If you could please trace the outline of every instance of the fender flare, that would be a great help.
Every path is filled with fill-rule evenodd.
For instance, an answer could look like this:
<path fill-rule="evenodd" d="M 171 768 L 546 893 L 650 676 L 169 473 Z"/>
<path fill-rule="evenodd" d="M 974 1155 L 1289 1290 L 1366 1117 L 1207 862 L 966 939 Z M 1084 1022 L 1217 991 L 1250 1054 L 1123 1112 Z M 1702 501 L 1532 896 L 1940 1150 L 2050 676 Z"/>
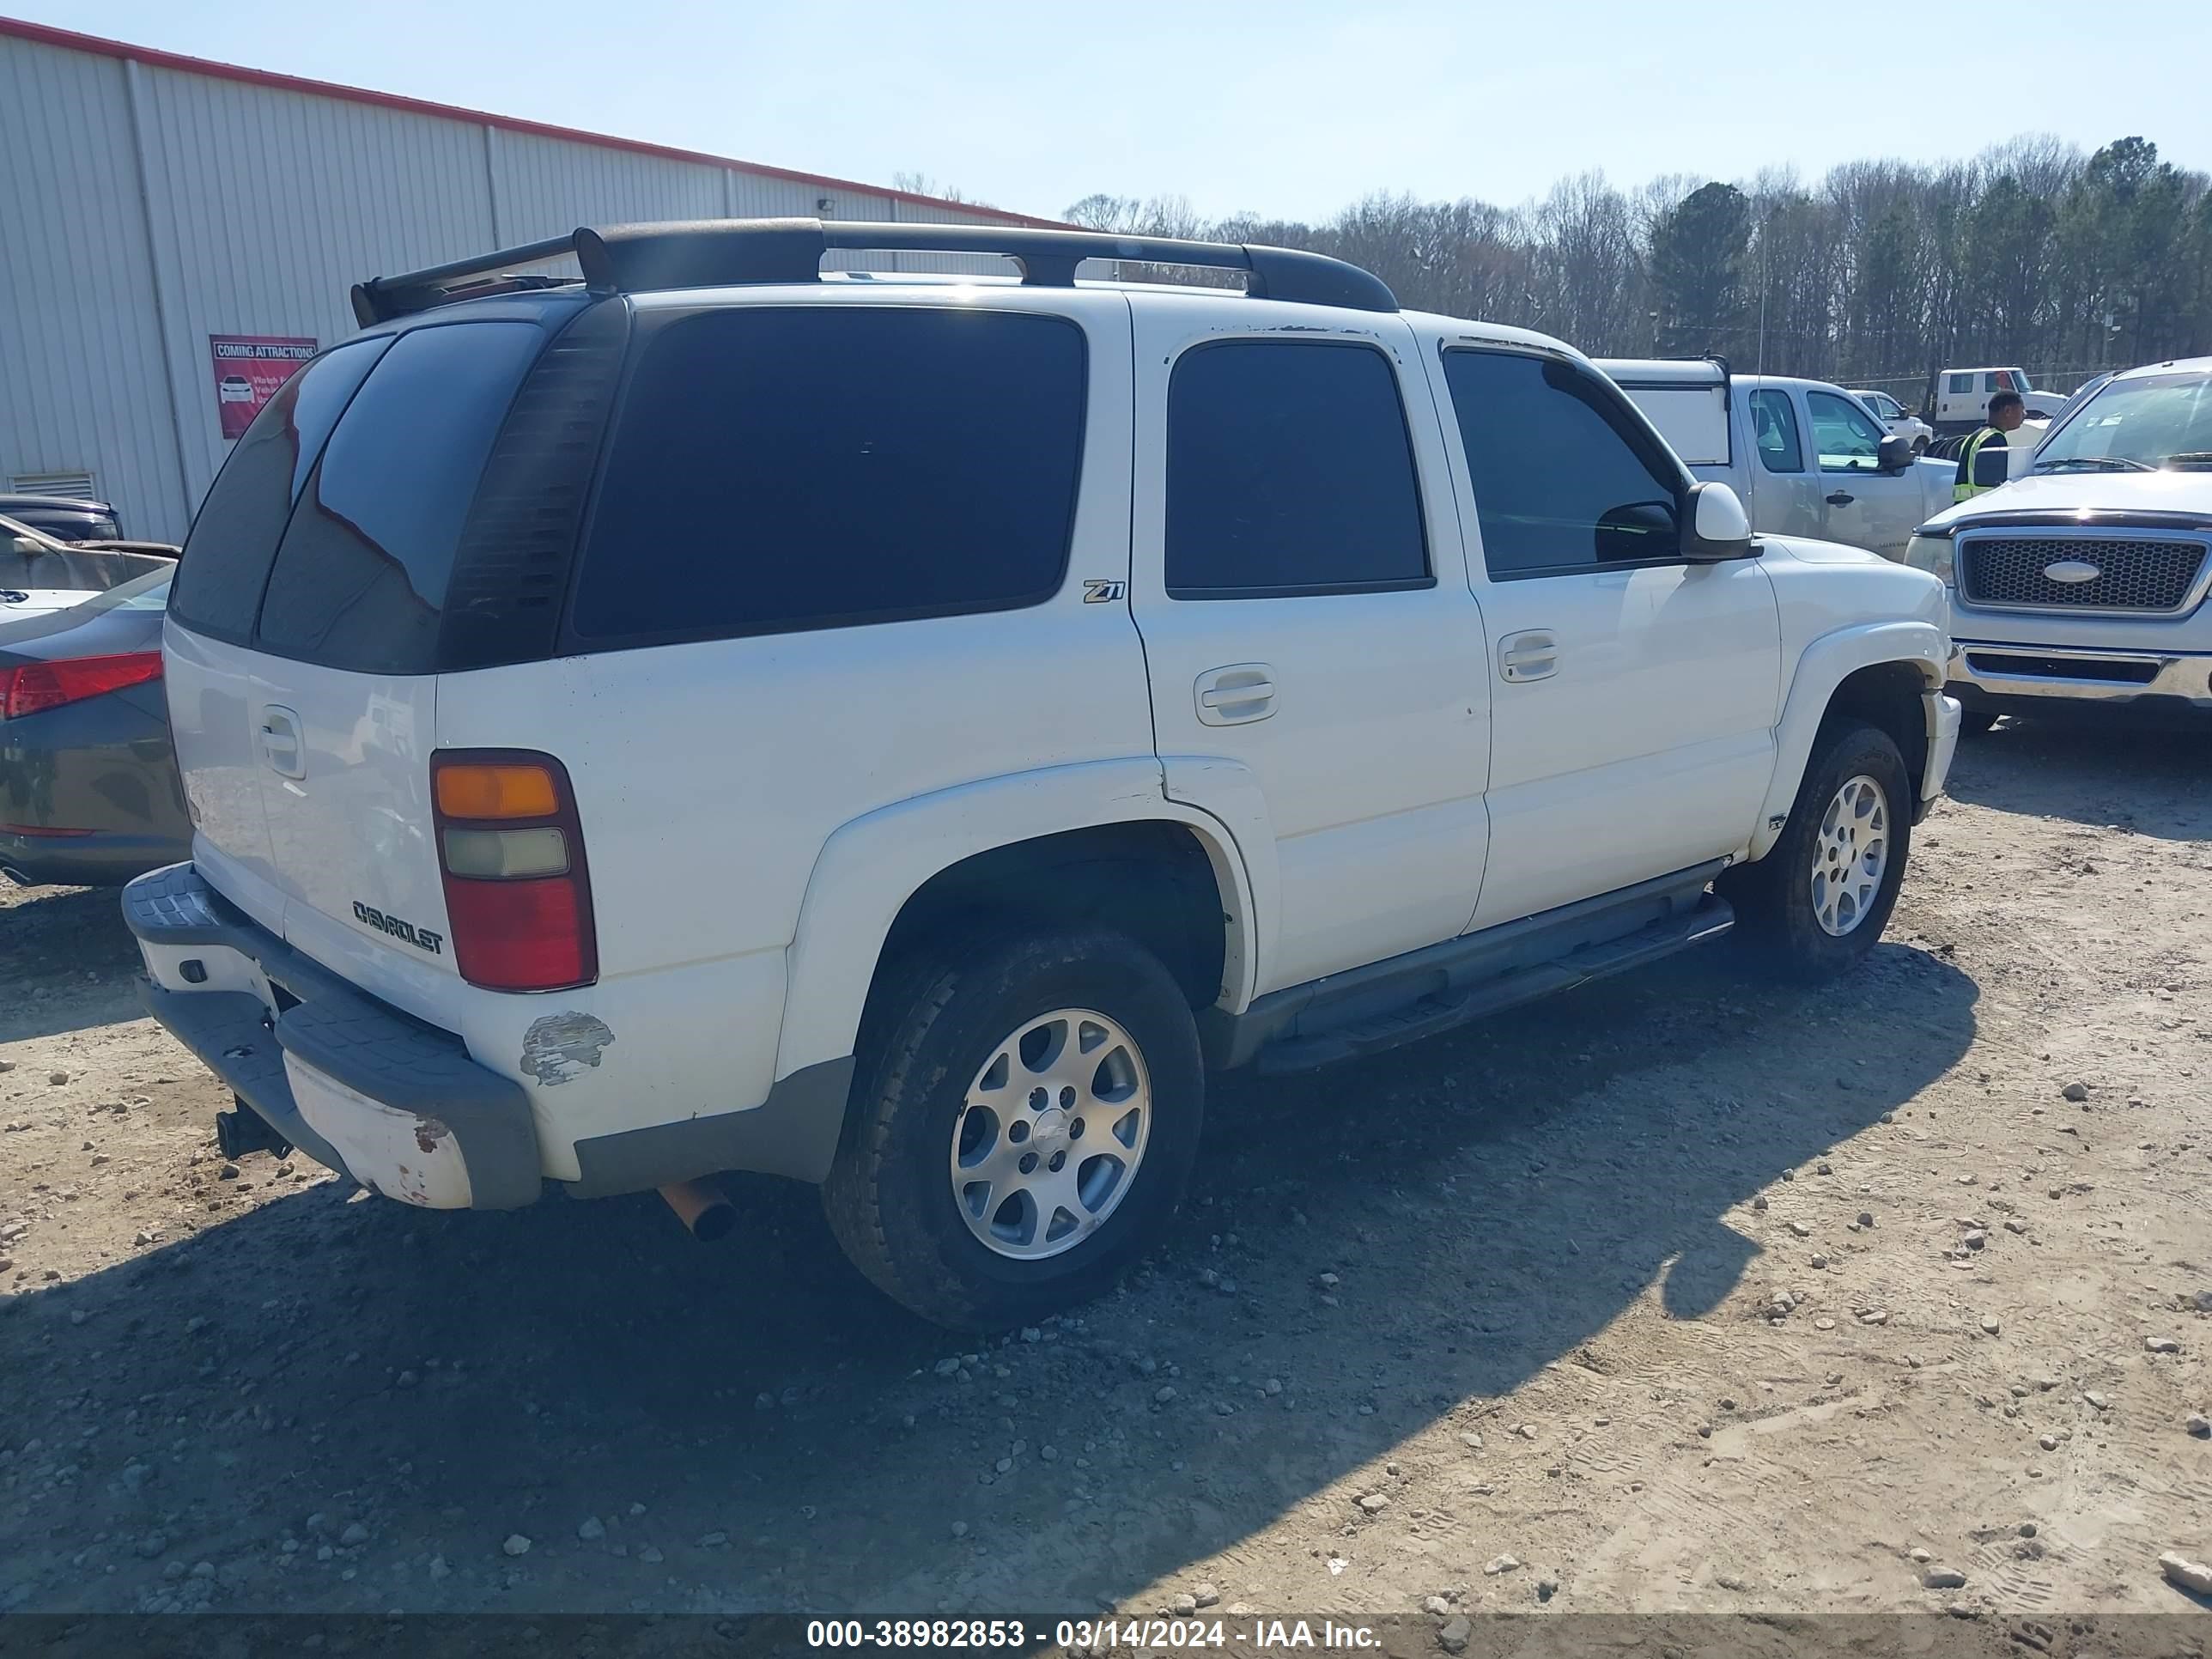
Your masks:
<path fill-rule="evenodd" d="M 1814 639 L 1801 654 L 1776 730 L 1777 768 L 1749 842 L 1749 857 L 1762 858 L 1780 836 L 1782 823 L 1792 809 L 1820 726 L 1838 687 L 1856 670 L 1887 663 L 1910 662 L 1920 671 L 1923 682 L 1923 704 L 1932 744 L 1937 736 L 1938 708 L 1928 693 L 1939 693 L 1946 678 L 1949 646 L 1941 626 L 1923 620 L 1896 620 L 1846 626 Z"/>
<path fill-rule="evenodd" d="M 1256 967 L 1254 889 L 1238 836 L 1218 817 L 1194 805 L 1167 799 L 1160 759 L 1148 755 L 1046 768 L 978 781 L 895 803 L 846 823 L 829 836 L 810 876 L 787 960 L 786 992 L 775 1075 L 779 1081 L 812 1065 L 851 1055 L 885 939 L 903 906 L 932 877 L 975 854 L 1060 833 L 1119 823 L 1162 822 L 1184 824 L 1196 836 L 1213 867 L 1226 913 L 1223 1005 L 1240 1009 L 1249 1002 Z"/>

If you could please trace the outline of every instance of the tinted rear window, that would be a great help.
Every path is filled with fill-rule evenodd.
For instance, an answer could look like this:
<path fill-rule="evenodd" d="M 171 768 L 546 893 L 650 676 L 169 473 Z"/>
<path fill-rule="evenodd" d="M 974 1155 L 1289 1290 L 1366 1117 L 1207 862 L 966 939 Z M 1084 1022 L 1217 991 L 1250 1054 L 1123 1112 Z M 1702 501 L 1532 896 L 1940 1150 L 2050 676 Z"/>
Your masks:
<path fill-rule="evenodd" d="M 534 323 L 486 321 L 422 328 L 397 338 L 356 393 L 315 464 L 276 557 L 261 611 L 257 644 L 271 652 L 352 672 L 401 674 L 432 672 L 455 551 L 488 454 L 523 375 L 545 339 Z"/>
<path fill-rule="evenodd" d="M 1168 413 L 1165 576 L 1171 597 L 1193 599 L 1382 590 L 1422 585 L 1431 580 L 1413 455 L 1395 372 L 1384 354 L 1362 344 L 1272 341 L 1228 341 L 1188 351 L 1172 373 Z"/>
<path fill-rule="evenodd" d="M 391 342 L 379 338 L 343 345 L 304 366 L 269 400 L 239 441 L 206 496 L 188 537 L 170 610 L 193 629 L 239 644 L 249 639 L 275 555 L 292 507 L 339 415 Z"/>
<path fill-rule="evenodd" d="M 842 306 L 728 308 L 673 317 L 654 325 L 630 379 L 592 512 L 568 623 L 578 641 L 642 644 L 1010 608 L 1041 602 L 1060 589 L 1068 555 L 1082 446 L 1086 354 L 1081 329 L 1066 319 L 997 311 Z"/>

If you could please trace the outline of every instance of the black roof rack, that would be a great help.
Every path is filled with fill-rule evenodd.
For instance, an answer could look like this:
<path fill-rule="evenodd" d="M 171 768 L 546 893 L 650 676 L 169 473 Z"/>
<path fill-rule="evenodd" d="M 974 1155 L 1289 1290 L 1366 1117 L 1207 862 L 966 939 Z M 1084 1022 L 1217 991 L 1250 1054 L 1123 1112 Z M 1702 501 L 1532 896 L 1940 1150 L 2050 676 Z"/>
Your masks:
<path fill-rule="evenodd" d="M 822 257 L 830 250 L 945 252 L 1006 257 L 1018 267 L 1026 285 L 1067 287 L 1085 258 L 1244 271 L 1249 296 L 1392 313 L 1399 308 L 1390 289 L 1371 273 L 1348 263 L 1306 251 L 1067 229 L 991 225 L 850 222 L 793 218 L 689 222 L 580 229 L 563 236 L 355 285 L 352 307 L 362 326 L 487 294 L 574 285 L 576 279 L 515 274 L 515 268 L 574 255 L 589 290 L 611 293 L 702 287 L 812 282 L 820 278 Z"/>

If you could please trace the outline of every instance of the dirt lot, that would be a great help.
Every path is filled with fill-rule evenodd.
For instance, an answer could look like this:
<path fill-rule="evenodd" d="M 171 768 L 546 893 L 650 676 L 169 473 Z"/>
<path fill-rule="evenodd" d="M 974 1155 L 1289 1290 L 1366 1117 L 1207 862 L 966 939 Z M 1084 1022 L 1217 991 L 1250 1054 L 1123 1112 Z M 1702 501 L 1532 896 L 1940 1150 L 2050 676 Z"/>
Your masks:
<path fill-rule="evenodd" d="M 960 1344 L 892 1310 L 837 1259 L 811 1193 L 765 1180 L 734 1183 L 747 1219 L 725 1244 L 695 1244 L 652 1198 L 489 1215 L 416 1213 L 259 1154 L 228 1170 L 212 1147 L 217 1087 L 134 1006 L 134 954 L 108 894 L 5 892 L 0 906 L 0 1610 L 1030 1612 L 1167 1608 L 1183 1595 L 1274 1611 L 1569 1610 L 1966 1611 L 2010 1618 L 2185 1608 L 2157 1557 L 2212 1555 L 2212 1446 L 2186 1420 L 2211 1408 L 2212 743 L 2006 727 L 1969 747 L 1927 826 L 1889 939 L 1855 978 L 1814 994 L 1748 983 L 1715 952 L 1354 1068 L 1218 1093 L 1194 1198 L 1171 1243 L 1115 1297 L 1006 1345 Z"/>

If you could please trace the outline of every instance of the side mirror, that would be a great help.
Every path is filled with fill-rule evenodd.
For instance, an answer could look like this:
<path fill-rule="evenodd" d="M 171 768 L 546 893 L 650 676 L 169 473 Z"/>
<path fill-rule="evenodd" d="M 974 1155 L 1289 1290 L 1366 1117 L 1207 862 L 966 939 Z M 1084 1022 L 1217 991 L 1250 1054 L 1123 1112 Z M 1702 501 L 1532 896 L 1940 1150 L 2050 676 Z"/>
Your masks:
<path fill-rule="evenodd" d="M 1901 435 L 1891 434 L 1881 439 L 1878 449 L 1878 470 L 1884 473 L 1893 474 L 1900 473 L 1909 469 L 1914 459 L 1910 441 Z"/>
<path fill-rule="evenodd" d="M 43 544 L 29 538 L 18 536 L 10 538 L 11 551 L 17 556 L 27 557 L 37 556 L 46 550 Z"/>
<path fill-rule="evenodd" d="M 1607 509 L 1595 527 L 1596 556 L 1601 564 L 1669 559 L 1678 556 L 1682 542 L 1674 502 L 1664 499 L 1629 503 Z"/>
<path fill-rule="evenodd" d="M 1692 563 L 1715 563 L 1757 556 L 1751 523 L 1738 496 L 1727 483 L 1706 481 L 1692 486 L 1688 500 L 1691 530 L 1683 541 L 1683 557 Z"/>

